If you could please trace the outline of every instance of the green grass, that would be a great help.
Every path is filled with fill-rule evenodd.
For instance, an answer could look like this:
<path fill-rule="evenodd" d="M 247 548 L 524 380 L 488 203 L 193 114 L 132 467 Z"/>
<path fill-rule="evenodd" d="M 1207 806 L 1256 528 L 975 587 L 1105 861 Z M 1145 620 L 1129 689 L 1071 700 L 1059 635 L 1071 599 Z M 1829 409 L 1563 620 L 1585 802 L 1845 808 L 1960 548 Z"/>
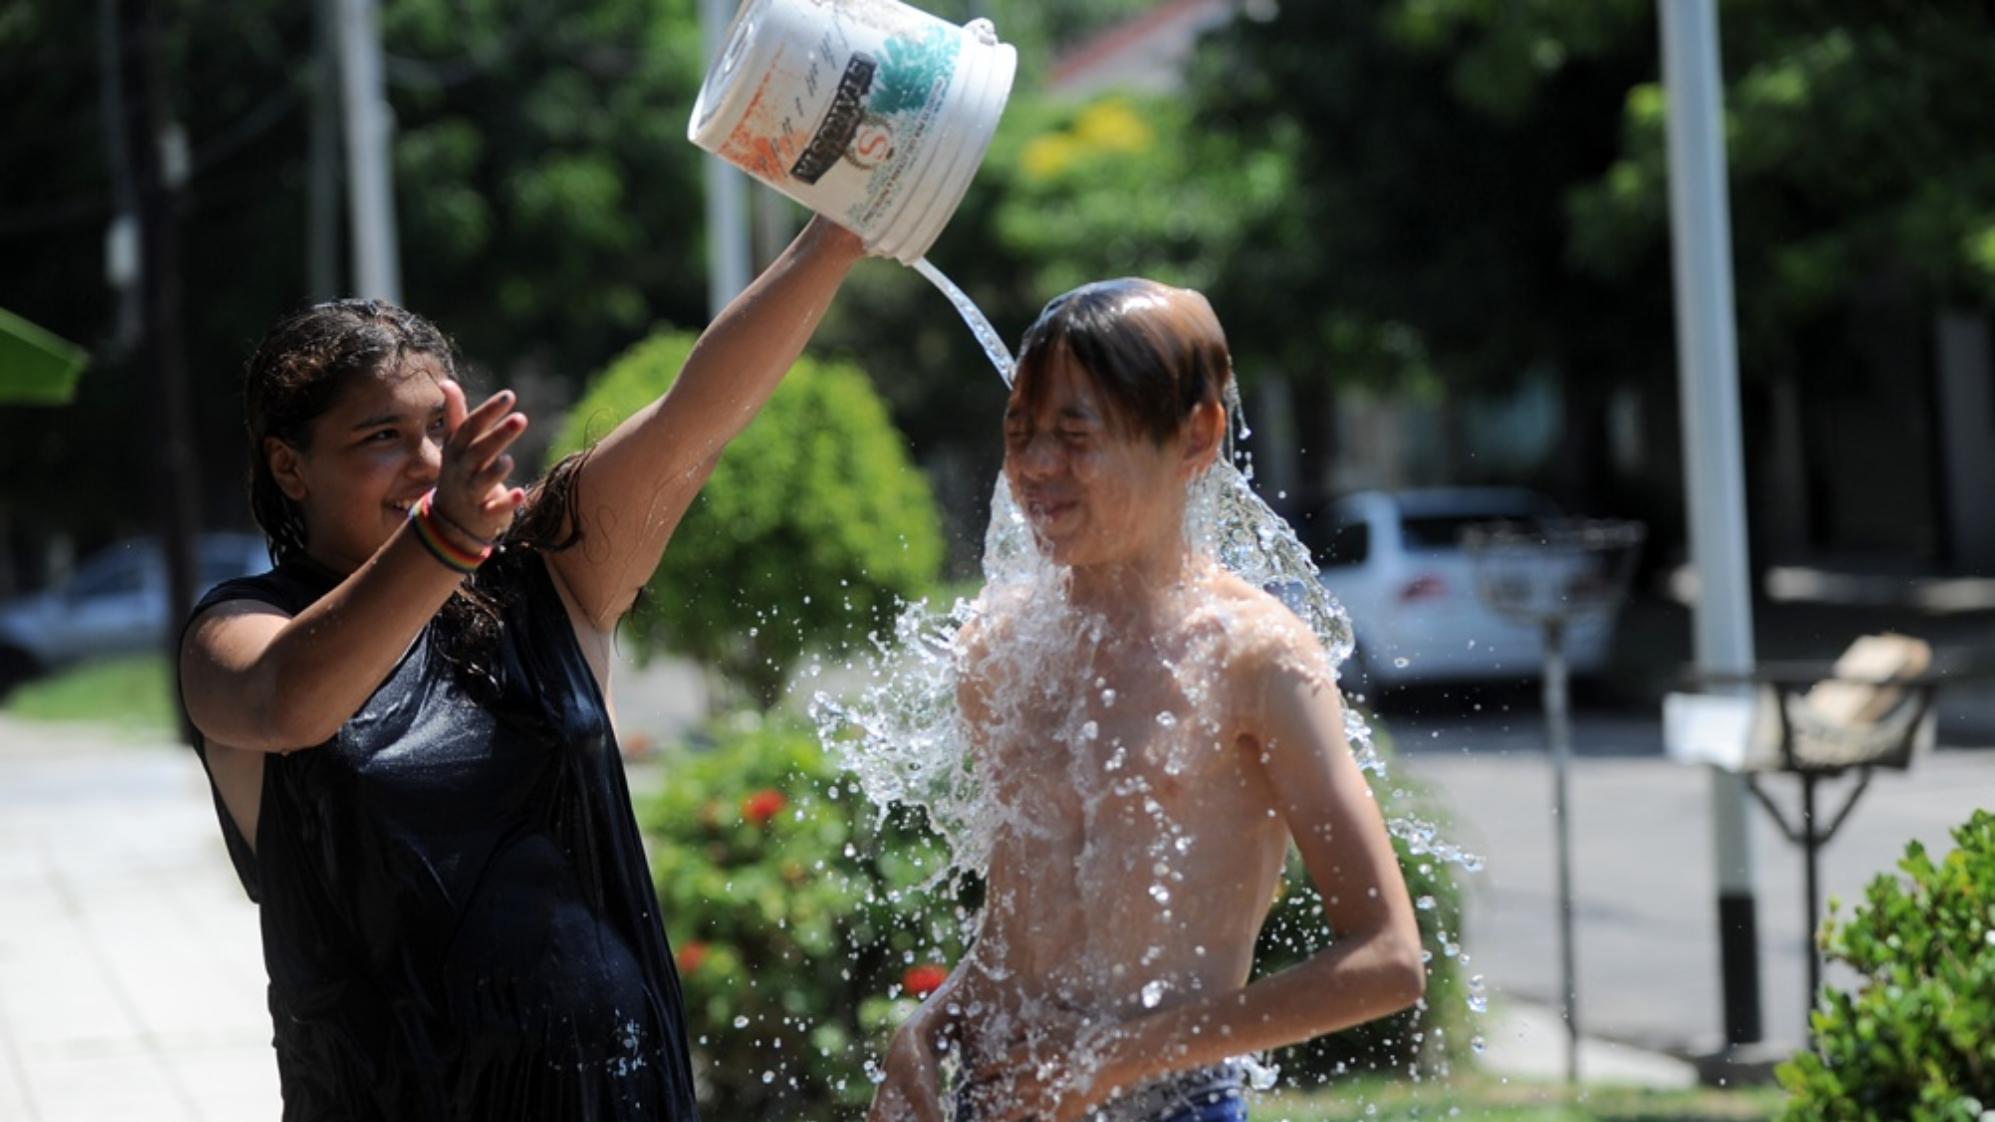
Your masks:
<path fill-rule="evenodd" d="M 166 732 L 173 728 L 177 719 L 171 691 L 174 687 L 164 655 L 136 655 L 85 662 L 19 685 L 0 704 L 0 712 L 17 719 L 59 722 L 84 722 L 112 726 L 131 732 Z"/>
<path fill-rule="evenodd" d="M 1390 1081 L 1358 1080 L 1308 1094 L 1288 1093 L 1273 1095 L 1255 1103 L 1250 1115 L 1258 1122 L 1381 1122 L 1462 1120 L 1466 1122 L 1766 1122 L 1777 1114 L 1782 1095 L 1777 1089 L 1656 1091 L 1625 1088 L 1585 1088 L 1569 1093 L 1562 1085 L 1500 1080 L 1490 1076 L 1469 1075 L 1447 1081 L 1416 1084 Z"/>

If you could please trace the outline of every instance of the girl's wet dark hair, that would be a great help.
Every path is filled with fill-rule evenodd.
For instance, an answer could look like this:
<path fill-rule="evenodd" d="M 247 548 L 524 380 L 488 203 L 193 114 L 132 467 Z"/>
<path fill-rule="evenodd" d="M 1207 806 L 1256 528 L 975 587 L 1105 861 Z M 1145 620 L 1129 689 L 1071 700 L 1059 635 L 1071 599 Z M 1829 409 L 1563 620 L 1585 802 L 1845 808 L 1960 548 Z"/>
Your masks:
<path fill-rule="evenodd" d="M 463 382 L 455 348 L 440 330 L 418 314 L 383 301 L 347 299 L 313 305 L 285 316 L 267 333 L 246 366 L 244 389 L 250 510 L 265 536 L 274 564 L 308 564 L 304 512 L 278 485 L 270 467 L 268 441 L 275 438 L 303 451 L 310 447 L 312 424 L 332 407 L 355 378 L 423 357 L 433 362 L 442 376 Z M 572 517 L 577 473 L 586 451 L 561 460 L 535 487 L 501 545 L 553 551 L 570 547 L 580 539 L 579 528 Z M 442 649 L 454 664 L 489 677 L 488 657 L 494 649 L 500 621 L 497 606 L 475 578 L 460 586 L 437 616 Z"/>
<path fill-rule="evenodd" d="M 1058 354 L 1071 357 L 1103 397 L 1110 424 L 1161 444 L 1177 433 L 1194 410 L 1203 403 L 1219 404 L 1232 377 L 1232 365 L 1224 334 L 1208 301 L 1200 293 L 1141 278 L 1121 278 L 1086 284 L 1052 299 L 1025 333 L 1014 377 L 1014 399 L 1028 410 L 1036 410 L 1048 388 L 1047 374 Z"/>

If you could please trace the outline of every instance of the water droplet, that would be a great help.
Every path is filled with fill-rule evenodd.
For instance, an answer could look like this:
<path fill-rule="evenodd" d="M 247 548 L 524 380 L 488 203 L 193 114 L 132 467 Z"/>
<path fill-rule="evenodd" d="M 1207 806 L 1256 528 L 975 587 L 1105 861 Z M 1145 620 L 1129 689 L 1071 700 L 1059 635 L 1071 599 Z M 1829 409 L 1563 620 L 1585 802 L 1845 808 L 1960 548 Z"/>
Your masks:
<path fill-rule="evenodd" d="M 1168 711 L 1162 711 L 1157 714 L 1155 720 L 1158 725 L 1165 728 L 1172 728 L 1177 724 L 1178 720 L 1176 715 Z"/>
<path fill-rule="evenodd" d="M 733 1022 L 733 1027 L 738 1029 L 747 1027 L 749 1023 L 749 1018 L 744 1015 L 738 1015 Z"/>
<path fill-rule="evenodd" d="M 1160 903 L 1167 903 L 1171 897 L 1169 889 L 1161 883 L 1153 883 L 1150 887 L 1149 892 L 1152 897 Z"/>
<path fill-rule="evenodd" d="M 1423 911 L 1432 910 L 1436 905 L 1436 901 L 1434 897 L 1430 895 L 1421 895 L 1415 902 L 1416 908 Z"/>
<path fill-rule="evenodd" d="M 1090 720 L 1082 725 L 1079 731 L 1079 737 L 1084 742 L 1092 742 L 1098 737 L 1099 727 L 1097 722 Z"/>
<path fill-rule="evenodd" d="M 1410 659 L 1403 656 L 1394 658 L 1393 665 L 1397 668 L 1404 669 L 1410 665 Z"/>
<path fill-rule="evenodd" d="M 1141 990 L 1140 997 L 1142 1005 L 1146 1008 L 1156 1008 L 1161 1002 L 1165 988 L 1161 981 L 1153 980 L 1144 985 Z"/>

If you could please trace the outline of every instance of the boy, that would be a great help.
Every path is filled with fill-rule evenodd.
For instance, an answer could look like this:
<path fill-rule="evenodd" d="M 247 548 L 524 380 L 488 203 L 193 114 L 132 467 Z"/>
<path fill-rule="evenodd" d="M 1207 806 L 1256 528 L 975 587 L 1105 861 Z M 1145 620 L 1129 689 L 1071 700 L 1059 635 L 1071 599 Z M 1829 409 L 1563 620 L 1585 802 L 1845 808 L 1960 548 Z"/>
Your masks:
<path fill-rule="evenodd" d="M 1274 598 L 1225 572 L 1187 540 L 1184 516 L 1192 484 L 1219 455 L 1228 420 L 1221 402 L 1232 365 L 1215 315 L 1200 294 L 1138 279 L 1093 283 L 1053 300 L 1026 335 L 1004 424 L 1006 481 L 1049 568 L 1048 586 L 1027 597 L 988 589 L 981 613 L 963 632 L 960 704 L 999 825 L 987 872 L 987 900 L 972 951 L 894 1038 L 872 1122 L 943 1122 L 938 1057 L 954 1049 L 962 1066 L 951 1112 L 956 1122 L 1231 1120 L 1245 1118 L 1235 1057 L 1308 1039 L 1408 1007 L 1425 983 L 1417 926 L 1382 820 L 1344 736 L 1344 715 L 1322 644 Z M 1336 942 L 1304 963 L 1248 985 L 1253 948 L 1292 839 L 1321 895 Z"/>

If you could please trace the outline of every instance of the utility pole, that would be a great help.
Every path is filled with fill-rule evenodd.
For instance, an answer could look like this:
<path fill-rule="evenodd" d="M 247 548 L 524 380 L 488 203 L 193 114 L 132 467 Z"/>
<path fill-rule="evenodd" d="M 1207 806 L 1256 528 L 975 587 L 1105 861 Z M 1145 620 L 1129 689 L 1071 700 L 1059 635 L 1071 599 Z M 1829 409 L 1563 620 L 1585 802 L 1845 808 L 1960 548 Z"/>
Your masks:
<path fill-rule="evenodd" d="M 112 16 L 107 57 L 115 61 L 120 102 L 116 125 L 123 142 L 123 156 L 115 165 L 123 181 L 113 195 L 136 205 L 139 330 L 132 354 L 142 383 L 152 388 L 158 425 L 155 483 L 161 542 L 166 562 L 169 657 L 177 659 L 177 618 L 193 605 L 195 590 L 196 467 L 191 452 L 191 418 L 181 345 L 177 208 L 189 161 L 184 133 L 168 114 L 160 16 L 151 0 L 113 0 L 99 9 Z M 193 735 L 182 713 L 182 735 Z"/>
<path fill-rule="evenodd" d="M 349 187 L 349 218 L 352 228 L 356 295 L 400 304 L 401 300 L 391 152 L 392 121 L 385 93 L 377 0 L 338 0 L 339 41 Z"/>
<path fill-rule="evenodd" d="M 744 174 L 712 154 L 703 154 L 705 181 L 710 316 L 717 316 L 724 306 L 750 283 L 750 251 L 745 188 L 747 184 Z M 734 9 L 733 0 L 699 0 L 703 54 L 710 68 L 721 52 Z"/>
<path fill-rule="evenodd" d="M 1666 91 L 1670 207 L 1685 471 L 1692 561 L 1696 572 L 1695 649 L 1700 670 L 1717 674 L 1749 674 L 1755 662 L 1738 380 L 1738 365 L 1716 0 L 1658 0 Z M 1726 1044 L 1731 1047 L 1761 1040 L 1756 922 L 1746 788 L 1740 775 L 1713 767 L 1710 791 Z"/>
<path fill-rule="evenodd" d="M 309 104 L 309 162 L 307 196 L 307 293 L 314 302 L 332 299 L 340 294 L 339 212 L 340 192 L 341 69 L 339 63 L 339 0 L 310 0 L 313 14 L 313 52 Z"/>

